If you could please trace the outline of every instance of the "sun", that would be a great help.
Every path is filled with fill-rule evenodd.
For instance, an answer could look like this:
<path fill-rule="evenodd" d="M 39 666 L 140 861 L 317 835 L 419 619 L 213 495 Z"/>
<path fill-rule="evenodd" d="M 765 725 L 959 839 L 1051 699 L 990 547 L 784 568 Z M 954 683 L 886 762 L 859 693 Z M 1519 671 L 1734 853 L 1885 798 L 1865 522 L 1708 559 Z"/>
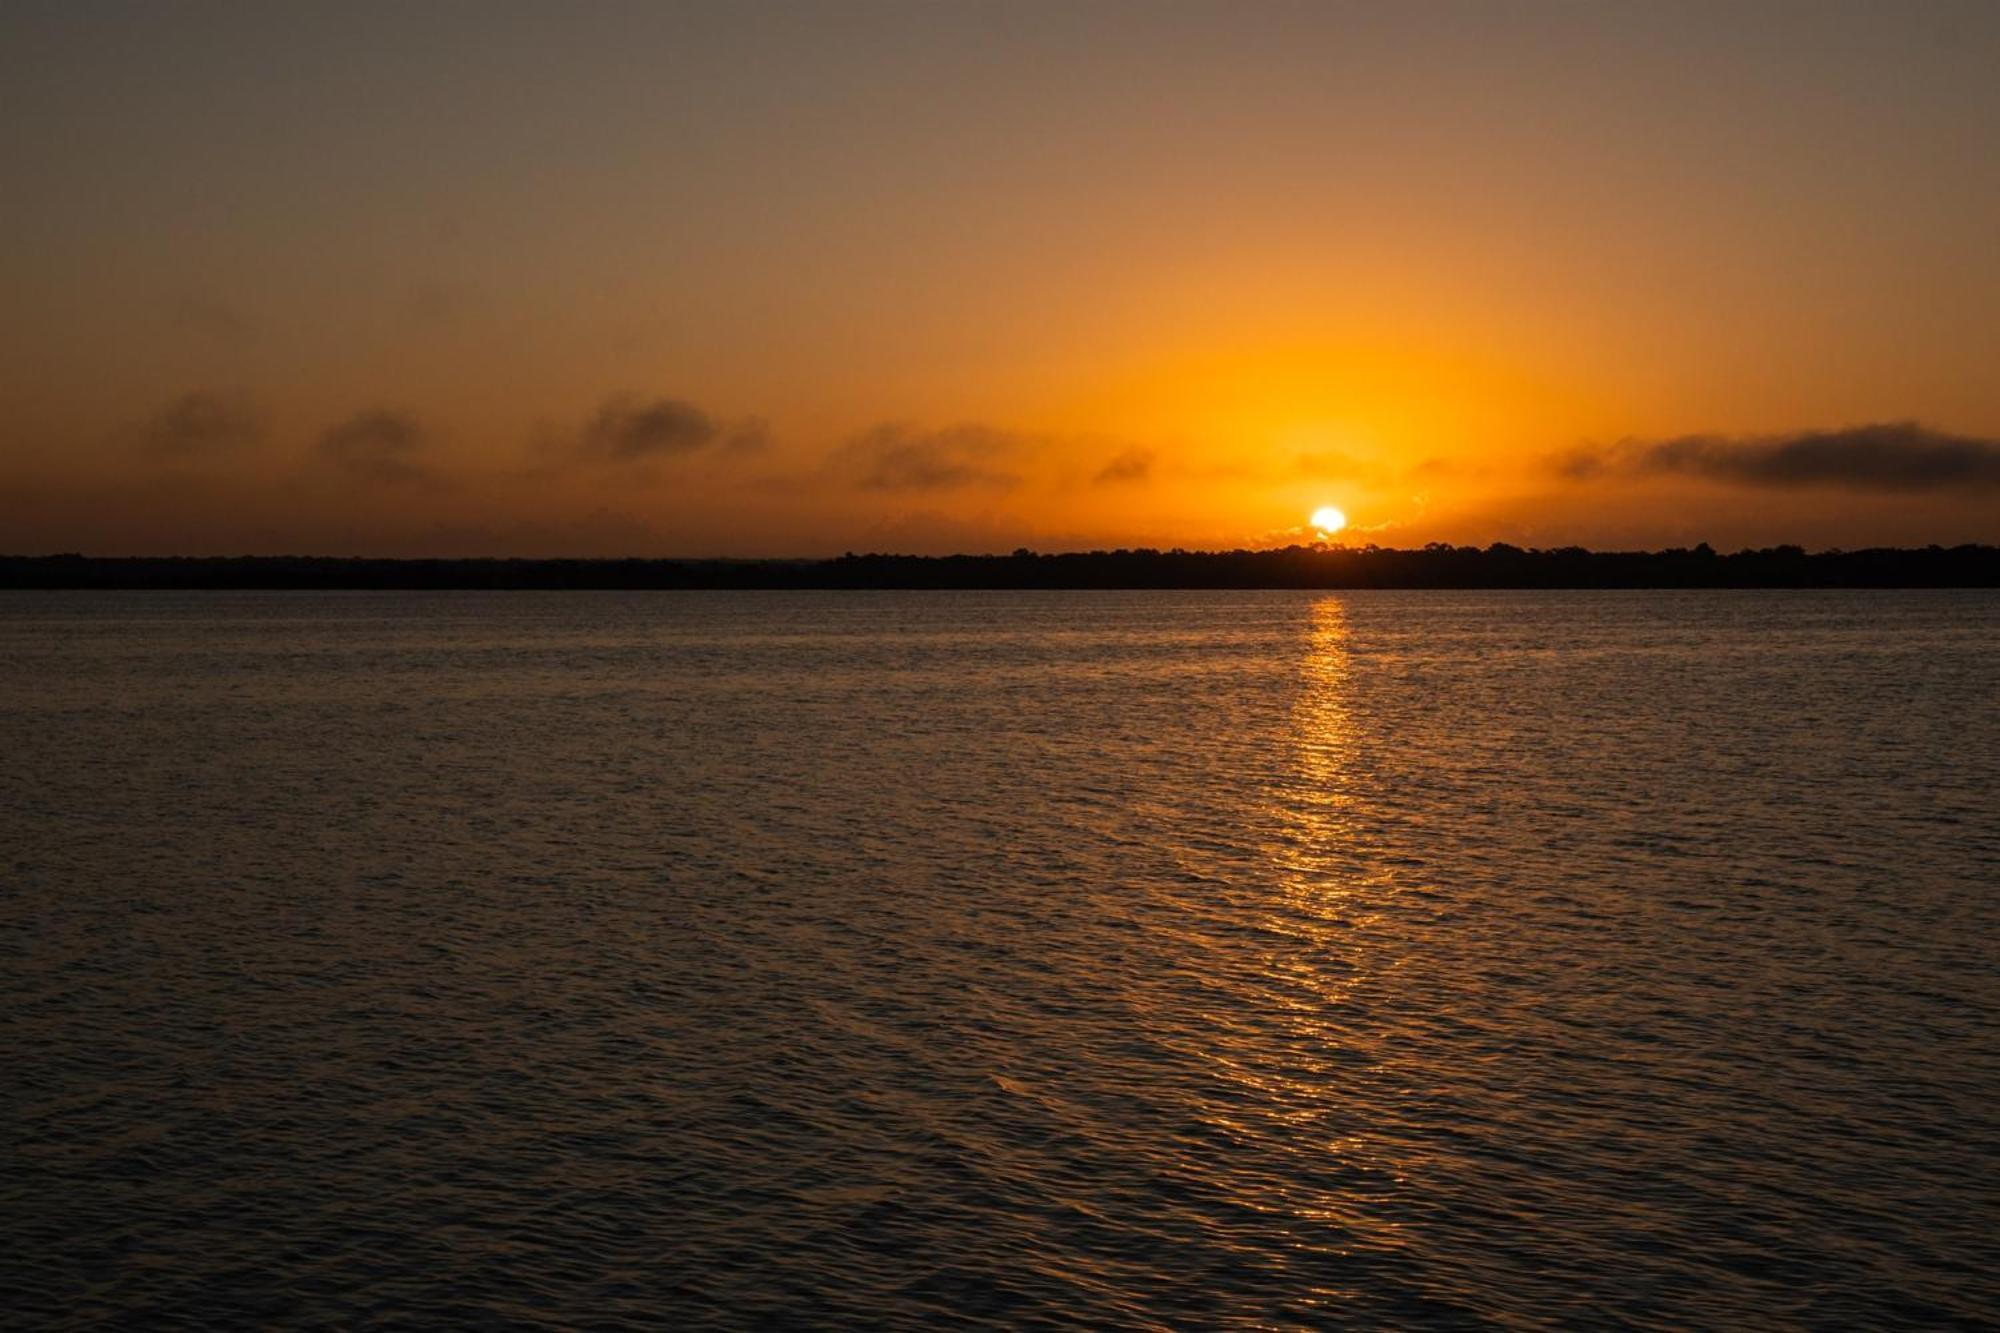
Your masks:
<path fill-rule="evenodd" d="M 1343 511 L 1334 506 L 1324 506 L 1314 511 L 1311 515 L 1309 521 L 1311 527 L 1329 536 L 1342 530 L 1347 525 L 1347 518 Z"/>

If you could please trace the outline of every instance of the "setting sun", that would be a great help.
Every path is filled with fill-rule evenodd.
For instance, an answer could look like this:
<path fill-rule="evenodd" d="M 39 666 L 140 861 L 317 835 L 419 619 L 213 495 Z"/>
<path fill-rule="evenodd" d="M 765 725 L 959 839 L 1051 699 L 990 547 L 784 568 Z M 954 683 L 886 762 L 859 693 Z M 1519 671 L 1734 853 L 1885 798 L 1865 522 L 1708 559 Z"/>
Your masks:
<path fill-rule="evenodd" d="M 1325 506 L 1314 511 L 1310 517 L 1310 526 L 1324 534 L 1330 536 L 1344 529 L 1347 523 L 1347 518 L 1343 511 L 1334 506 Z"/>

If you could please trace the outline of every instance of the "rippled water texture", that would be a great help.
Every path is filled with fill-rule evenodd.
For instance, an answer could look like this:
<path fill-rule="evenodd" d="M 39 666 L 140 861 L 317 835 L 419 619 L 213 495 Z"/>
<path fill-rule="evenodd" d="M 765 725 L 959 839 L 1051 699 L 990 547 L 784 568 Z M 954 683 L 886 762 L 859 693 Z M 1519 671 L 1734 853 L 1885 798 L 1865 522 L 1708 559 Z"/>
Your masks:
<path fill-rule="evenodd" d="M 656 594 L 6 595 L 0 602 L 1 1283 L 12 1323 L 906 1324 L 1815 1326 L 1964 1323 L 2000 1318 L 1996 881 L 2000 870 L 2000 598 L 1988 593 L 1662 594 Z"/>

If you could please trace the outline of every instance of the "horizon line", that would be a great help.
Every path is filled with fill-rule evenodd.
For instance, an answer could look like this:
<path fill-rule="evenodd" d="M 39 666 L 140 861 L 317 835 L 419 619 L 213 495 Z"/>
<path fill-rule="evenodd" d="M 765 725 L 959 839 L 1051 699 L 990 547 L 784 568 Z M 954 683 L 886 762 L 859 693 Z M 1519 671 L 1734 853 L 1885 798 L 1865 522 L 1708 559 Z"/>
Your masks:
<path fill-rule="evenodd" d="M 1189 547 L 1103 547 L 1047 551 L 1024 546 L 1008 551 L 961 551 L 941 553 L 850 549 L 836 555 L 643 555 L 576 555 L 480 554 L 442 555 L 346 554 L 300 551 L 268 553 L 245 552 L 101 554 L 80 551 L 0 552 L 0 562 L 271 561 L 369 562 L 390 564 L 507 562 L 619 564 L 828 564 L 865 560 L 913 561 L 1200 557 L 1211 558 L 1292 554 L 1361 556 L 1370 555 L 1591 556 L 1595 557 L 1684 555 L 1723 559 L 1749 555 L 1830 556 L 2000 550 L 2000 543 L 1966 542 L 1807 548 L 1798 543 L 1784 542 L 1725 551 L 1704 540 L 1691 546 L 1595 548 L 1573 543 L 1551 546 L 1528 546 L 1497 540 L 1483 546 L 1436 541 L 1408 547 L 1332 542 L 1296 543 L 1264 547 L 1193 548 Z"/>

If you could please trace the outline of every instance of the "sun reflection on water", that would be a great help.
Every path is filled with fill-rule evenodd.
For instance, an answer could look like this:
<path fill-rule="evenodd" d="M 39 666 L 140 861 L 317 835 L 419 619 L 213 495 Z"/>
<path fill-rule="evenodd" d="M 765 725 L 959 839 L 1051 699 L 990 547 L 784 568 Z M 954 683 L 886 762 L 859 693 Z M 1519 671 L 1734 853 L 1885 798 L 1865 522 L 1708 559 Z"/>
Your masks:
<path fill-rule="evenodd" d="M 1280 839 L 1272 854 L 1289 908 L 1321 928 L 1348 931 L 1365 926 L 1379 911 L 1383 895 L 1392 889 L 1390 869 L 1366 854 L 1368 801 L 1355 767 L 1365 738 L 1352 701 L 1352 660 L 1346 609 L 1338 597 L 1326 597 L 1313 604 L 1289 735 L 1289 768 L 1275 800 Z M 1344 993 L 1359 976 L 1351 969 L 1336 990 Z M 1358 960 L 1351 946 L 1339 949 L 1351 968 Z"/>
<path fill-rule="evenodd" d="M 1283 740 L 1283 763 L 1266 797 L 1269 834 L 1261 925 L 1271 941 L 1261 952 L 1261 1006 L 1281 1039 L 1244 1058 L 1261 1076 L 1238 1079 L 1260 1099 L 1267 1124 L 1284 1126 L 1298 1174 L 1284 1201 L 1313 1246 L 1348 1255 L 1401 1250 L 1412 1240 L 1396 1211 L 1382 1204 L 1407 1186 L 1407 1164 L 1376 1115 L 1394 1033 L 1384 1031 L 1384 1019 L 1400 1010 L 1388 983 L 1401 961 L 1378 947 L 1380 921 L 1397 888 L 1393 870 L 1378 856 L 1362 765 L 1371 744 L 1365 714 L 1357 707 L 1348 609 L 1339 597 L 1325 597 L 1309 607 L 1294 699 Z M 1277 1050 L 1287 1053 L 1279 1068 L 1265 1062 Z M 1322 1293 L 1332 1305 L 1340 1301 L 1338 1289 Z"/>

